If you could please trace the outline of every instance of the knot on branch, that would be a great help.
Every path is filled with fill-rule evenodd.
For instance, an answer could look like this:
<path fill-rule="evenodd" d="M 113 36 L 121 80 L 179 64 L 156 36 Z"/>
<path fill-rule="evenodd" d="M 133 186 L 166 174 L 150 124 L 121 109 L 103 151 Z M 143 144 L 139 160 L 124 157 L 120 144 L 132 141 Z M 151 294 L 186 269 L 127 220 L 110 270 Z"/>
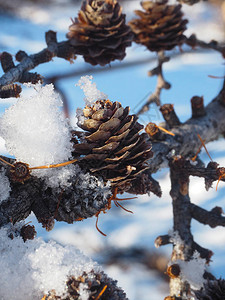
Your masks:
<path fill-rule="evenodd" d="M 196 118 L 201 117 L 207 114 L 206 113 L 204 106 L 204 99 L 202 95 L 202 97 L 196 96 L 195 96 L 191 98 L 192 114 L 192 118 Z"/>
<path fill-rule="evenodd" d="M 163 117 L 167 124 L 169 128 L 172 128 L 180 125 L 182 123 L 179 120 L 178 116 L 176 114 L 174 109 L 174 105 L 172 104 L 165 104 L 160 107 L 161 114 L 162 112 Z"/>

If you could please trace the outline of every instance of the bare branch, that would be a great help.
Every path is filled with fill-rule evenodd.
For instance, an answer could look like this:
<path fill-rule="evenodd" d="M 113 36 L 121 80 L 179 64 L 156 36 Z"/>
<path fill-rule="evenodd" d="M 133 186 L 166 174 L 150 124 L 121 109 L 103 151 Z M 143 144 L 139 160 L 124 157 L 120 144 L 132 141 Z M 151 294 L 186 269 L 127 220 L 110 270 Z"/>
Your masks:
<path fill-rule="evenodd" d="M 161 235 L 163 236 L 159 236 L 156 238 L 154 243 L 156 248 L 158 248 L 162 246 L 167 245 L 172 243 L 170 239 L 171 237 L 168 235 Z"/>
<path fill-rule="evenodd" d="M 165 121 L 169 128 L 175 127 L 180 125 L 182 123 L 179 120 L 179 119 L 176 114 L 174 109 L 174 105 L 170 104 L 165 104 L 161 106 L 160 109 L 161 112 Z"/>
<path fill-rule="evenodd" d="M 221 53 L 224 58 L 225 58 L 225 46 L 218 43 L 217 41 L 213 40 L 208 43 L 205 42 L 198 39 L 197 38 L 195 34 L 193 34 L 188 38 L 187 36 L 184 42 L 185 43 L 193 48 L 198 47 L 200 47 L 208 49 L 212 49 L 217 51 Z"/>
<path fill-rule="evenodd" d="M 211 101 L 205 109 L 206 115 L 199 118 L 191 118 L 187 121 L 179 126 L 170 130 L 176 135 L 174 137 L 170 135 L 166 135 L 166 139 L 162 141 L 152 141 L 152 150 L 154 154 L 154 158 L 149 161 L 150 172 L 153 173 L 160 169 L 162 165 L 165 165 L 165 161 L 168 156 L 174 155 L 180 155 L 186 157 L 192 157 L 197 151 L 200 145 L 200 142 L 197 136 L 198 133 L 206 143 L 218 139 L 219 135 L 223 134 L 225 131 L 225 120 L 224 116 L 225 110 L 225 106 L 222 104 L 225 99 L 225 84 L 221 91 L 216 98 Z"/>
<path fill-rule="evenodd" d="M 194 219 L 201 223 L 205 225 L 209 225 L 210 227 L 214 228 L 218 226 L 222 226 L 225 227 L 225 217 L 222 216 L 217 213 L 215 213 L 215 210 L 208 211 L 192 203 L 191 206 L 191 214 Z"/>
<path fill-rule="evenodd" d="M 35 68 L 37 65 L 51 61 L 53 57 L 60 57 L 70 61 L 70 60 L 74 58 L 74 52 L 75 52 L 74 48 L 70 45 L 69 41 L 66 41 L 58 43 L 56 40 L 56 34 L 52 31 L 48 31 L 46 34 L 46 42 L 48 47 L 36 54 L 31 55 L 27 55 L 24 51 L 19 51 L 16 55 L 16 59 L 20 62 L 16 67 L 12 61 L 10 61 L 9 56 L 7 57 L 8 61 L 8 64 L 2 63 L 3 68 L 6 72 L 0 79 L 0 88 L 6 85 L 16 82 L 20 82 L 21 79 L 24 73 L 30 70 Z"/>
<path fill-rule="evenodd" d="M 198 244 L 195 242 L 194 241 L 192 246 L 194 251 L 196 250 L 200 255 L 201 258 L 206 259 L 206 263 L 208 264 L 211 260 L 211 256 L 212 257 L 214 253 L 210 250 L 202 247 Z"/>
<path fill-rule="evenodd" d="M 163 63 L 167 62 L 171 59 L 170 58 L 165 56 L 163 51 L 159 51 L 161 52 L 158 52 L 158 63 L 157 67 L 152 70 L 148 72 L 148 76 L 152 76 L 156 75 L 157 77 L 157 83 L 155 91 L 150 95 L 146 102 L 137 113 L 137 115 L 139 115 L 149 110 L 149 107 L 151 103 L 156 103 L 157 106 L 161 106 L 160 97 L 162 89 L 170 89 L 171 85 L 166 81 L 165 81 L 163 73 L 163 68 L 162 70 Z"/>

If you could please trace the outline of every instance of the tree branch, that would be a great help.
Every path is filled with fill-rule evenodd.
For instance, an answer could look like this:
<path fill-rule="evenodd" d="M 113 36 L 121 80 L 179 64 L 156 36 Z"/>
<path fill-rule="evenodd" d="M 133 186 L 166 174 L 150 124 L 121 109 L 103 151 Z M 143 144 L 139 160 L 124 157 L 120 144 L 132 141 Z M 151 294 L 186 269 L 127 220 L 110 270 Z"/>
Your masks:
<path fill-rule="evenodd" d="M 16 54 L 16 58 L 20 63 L 16 66 L 11 62 L 13 61 L 9 62 L 11 67 L 3 67 L 6 72 L 0 79 L 0 88 L 15 82 L 19 82 L 26 72 L 32 69 L 34 69 L 37 65 L 51 61 L 53 57 L 60 57 L 70 61 L 70 60 L 74 58 L 75 48 L 70 45 L 69 41 L 65 41 L 58 43 L 56 39 L 56 33 L 52 31 L 48 31 L 46 34 L 46 42 L 48 47 L 36 54 L 31 55 L 27 55 L 24 51 L 20 51 Z"/>
<path fill-rule="evenodd" d="M 212 49 L 221 53 L 224 59 L 225 57 L 225 46 L 218 43 L 217 41 L 213 40 L 207 43 L 201 40 L 197 39 L 196 35 L 194 34 L 193 33 L 190 37 L 186 37 L 185 41 L 184 41 L 185 43 L 193 48 L 198 47 L 200 47 L 208 49 Z"/>
<path fill-rule="evenodd" d="M 156 103 L 157 106 L 161 106 L 160 97 L 162 89 L 170 89 L 171 85 L 166 81 L 165 81 L 163 73 L 163 68 L 162 70 L 163 63 L 167 62 L 171 59 L 170 58 L 165 56 L 163 51 L 159 51 L 161 52 L 158 52 L 158 63 L 157 67 L 148 72 L 148 76 L 152 76 L 156 75 L 157 77 L 157 83 L 155 91 L 149 96 L 146 102 L 136 114 L 138 116 L 143 113 L 149 110 L 149 107 L 151 103 Z"/>
<path fill-rule="evenodd" d="M 219 136 L 225 132 L 225 120 L 224 116 L 225 112 L 225 107 L 223 103 L 225 100 L 225 84 L 221 91 L 216 98 L 211 101 L 205 109 L 207 115 L 197 118 L 191 118 L 181 125 L 171 129 L 175 136 L 167 135 L 165 141 L 152 141 L 152 150 L 154 154 L 154 158 L 149 161 L 149 172 L 154 173 L 163 166 L 165 166 L 165 161 L 166 163 L 169 156 L 173 155 L 180 155 L 186 157 L 192 157 L 196 153 L 198 149 L 201 144 L 198 138 L 197 134 L 199 134 L 206 143 L 218 139 Z"/>
<path fill-rule="evenodd" d="M 170 194 L 172 198 L 173 212 L 173 230 L 178 233 L 182 244 L 177 244 L 177 241 L 173 242 L 174 246 L 171 260 L 174 261 L 178 260 L 182 260 L 186 261 L 190 260 L 193 254 L 193 237 L 191 231 L 191 213 L 190 209 L 189 186 L 189 177 L 182 174 L 182 167 L 180 164 L 180 160 L 175 159 L 170 161 L 170 169 L 171 189 Z M 188 283 L 184 281 L 184 282 L 179 278 L 171 278 L 170 283 L 170 294 L 177 296 L 185 296 L 188 294 L 190 287 Z"/>
<path fill-rule="evenodd" d="M 72 184 L 68 187 L 60 190 L 59 189 L 47 187 L 44 180 L 31 175 L 30 179 L 26 180 L 23 184 L 13 181 L 10 175 L 10 167 L 7 165 L 2 165 L 0 168 L 5 168 L 7 177 L 9 178 L 11 190 L 10 195 L 6 200 L 0 202 L 0 227 L 1 227 L 10 222 L 15 223 L 24 219 L 33 211 L 38 220 L 47 230 L 51 230 L 54 225 L 54 220 L 63 221 L 70 223 L 90 217 L 95 215 L 102 210 L 106 210 L 108 207 L 108 199 L 104 195 L 104 191 L 96 185 L 96 186 L 90 184 L 89 190 L 85 191 L 82 186 L 82 179 L 79 174 L 75 174 L 71 179 Z M 14 160 L 12 159 L 8 159 L 4 157 L 4 159 L 13 164 Z M 92 197 L 94 193 L 96 197 Z"/>
<path fill-rule="evenodd" d="M 205 225 L 209 225 L 210 227 L 214 228 L 218 226 L 222 226 L 225 227 L 225 217 L 222 216 L 216 212 L 215 211 L 215 207 L 213 210 L 209 211 L 206 210 L 192 203 L 190 207 L 191 207 L 191 214 L 194 219 L 201 223 Z"/>

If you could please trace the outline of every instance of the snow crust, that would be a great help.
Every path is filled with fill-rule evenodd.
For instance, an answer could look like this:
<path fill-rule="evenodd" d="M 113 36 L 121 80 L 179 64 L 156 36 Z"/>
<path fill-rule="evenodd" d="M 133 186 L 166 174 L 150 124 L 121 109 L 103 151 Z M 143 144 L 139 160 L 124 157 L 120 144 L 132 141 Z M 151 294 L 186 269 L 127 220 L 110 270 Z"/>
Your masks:
<path fill-rule="evenodd" d="M 0 169 L 0 203 L 8 198 L 11 190 L 10 183 L 8 178 L 5 174 L 5 171 Z"/>
<path fill-rule="evenodd" d="M 93 76 L 85 75 L 87 76 L 82 76 L 76 85 L 80 87 L 83 91 L 85 96 L 84 100 L 86 105 L 91 106 L 95 101 L 104 99 L 108 99 L 108 96 L 102 92 L 97 89 L 96 83 L 92 83 Z"/>
<path fill-rule="evenodd" d="M 45 242 L 40 238 L 36 238 L 33 240 L 29 240 L 24 243 L 23 239 L 16 233 L 23 224 L 22 222 L 13 227 L 5 227 L 0 230 L 0 268 L 1 272 L 0 281 L 0 299 L 5 300 L 32 300 L 40 299 L 49 291 L 54 289 L 57 295 L 63 295 L 66 290 L 66 283 L 68 276 L 72 275 L 76 278 L 80 276 L 85 272 L 88 273 L 94 270 L 99 273 L 100 269 L 99 266 L 89 258 L 85 256 L 73 246 L 62 246 L 53 241 Z M 83 285 L 80 291 L 81 297 L 78 299 L 86 300 L 90 296 L 86 289 L 86 285 Z M 12 239 L 8 237 L 10 233 L 15 237 Z"/>

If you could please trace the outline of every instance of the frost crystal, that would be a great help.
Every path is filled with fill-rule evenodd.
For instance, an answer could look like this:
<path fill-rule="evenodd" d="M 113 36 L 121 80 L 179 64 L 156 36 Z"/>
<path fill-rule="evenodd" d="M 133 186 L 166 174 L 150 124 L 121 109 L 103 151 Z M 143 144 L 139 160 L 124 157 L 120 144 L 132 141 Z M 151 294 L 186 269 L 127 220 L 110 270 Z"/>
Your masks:
<path fill-rule="evenodd" d="M 111 197 L 111 184 L 109 180 L 105 185 L 103 179 L 95 177 L 89 173 L 83 173 L 80 169 L 79 175 L 79 179 L 77 182 L 77 188 L 81 190 L 84 195 L 83 197 L 87 196 L 87 198 L 89 198 L 91 192 L 91 195 L 94 200 L 99 198 L 100 197 L 105 200 L 109 198 L 110 195 Z"/>
<path fill-rule="evenodd" d="M 38 238 L 33 240 L 29 240 L 24 243 L 21 237 L 14 234 L 13 240 L 7 236 L 12 232 L 9 227 L 0 229 L 0 268 L 1 272 L 0 281 L 0 299 L 5 300 L 32 300 L 42 299 L 43 295 L 54 289 L 57 295 L 63 295 L 66 291 L 66 282 L 69 276 L 73 276 L 77 278 L 83 274 L 83 272 L 90 273 L 93 269 L 97 272 L 101 269 L 92 260 L 85 256 L 73 246 L 68 246 L 64 247 L 52 241 L 46 243 L 42 239 Z M 90 296 L 83 285 L 81 300 L 87 300 Z"/>
<path fill-rule="evenodd" d="M 85 95 L 84 102 L 85 100 L 86 105 L 91 106 L 93 102 L 97 101 L 98 100 L 107 99 L 108 97 L 107 95 L 102 92 L 99 91 L 96 86 L 96 83 L 92 83 L 93 76 L 88 76 L 82 76 L 78 82 L 77 86 L 79 86 L 83 91 Z"/>
<path fill-rule="evenodd" d="M 0 169 L 0 203 L 8 198 L 11 190 L 10 183 L 8 178 L 5 174 L 5 171 Z"/>
<path fill-rule="evenodd" d="M 7 151 L 15 157 L 17 161 L 21 161 L 27 163 L 32 167 L 34 167 L 51 164 L 57 164 L 70 160 L 72 147 L 70 140 L 70 131 L 68 121 L 64 117 L 63 113 L 60 109 L 62 102 L 59 97 L 54 91 L 52 84 L 44 86 L 38 84 L 30 87 L 34 88 L 34 94 L 29 97 L 22 97 L 4 113 L 0 120 L 0 135 L 5 139 Z M 40 177 L 50 176 L 51 173 L 48 168 L 47 170 L 35 170 L 31 172 Z M 67 171 L 63 170 L 64 174 L 59 176 L 66 178 Z M 55 175 L 59 170 L 54 170 Z"/>

